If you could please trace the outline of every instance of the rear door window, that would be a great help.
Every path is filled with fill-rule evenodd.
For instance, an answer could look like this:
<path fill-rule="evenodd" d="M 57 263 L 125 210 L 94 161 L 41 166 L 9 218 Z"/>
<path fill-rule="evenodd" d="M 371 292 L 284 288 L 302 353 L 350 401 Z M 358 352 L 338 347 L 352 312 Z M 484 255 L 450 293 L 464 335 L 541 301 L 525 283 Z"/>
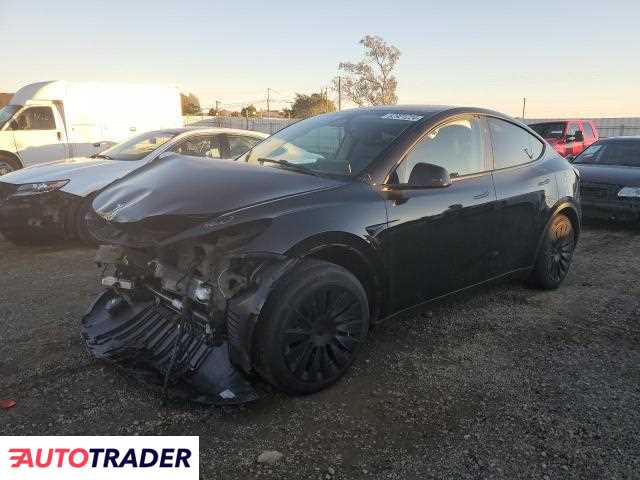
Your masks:
<path fill-rule="evenodd" d="M 219 135 L 199 135 L 187 139 L 181 142 L 170 150 L 174 152 L 185 155 L 200 157 L 206 157 L 216 159 L 222 158 L 222 148 L 221 148 Z"/>
<path fill-rule="evenodd" d="M 262 140 L 254 137 L 235 135 L 227 135 L 229 146 L 229 154 L 230 158 L 236 158 L 241 155 L 245 153 Z"/>
<path fill-rule="evenodd" d="M 505 168 L 528 163 L 537 159 L 541 156 L 544 147 L 542 142 L 523 128 L 507 121 L 495 118 L 487 118 L 492 140 L 494 159 L 494 168 L 497 169 Z"/>

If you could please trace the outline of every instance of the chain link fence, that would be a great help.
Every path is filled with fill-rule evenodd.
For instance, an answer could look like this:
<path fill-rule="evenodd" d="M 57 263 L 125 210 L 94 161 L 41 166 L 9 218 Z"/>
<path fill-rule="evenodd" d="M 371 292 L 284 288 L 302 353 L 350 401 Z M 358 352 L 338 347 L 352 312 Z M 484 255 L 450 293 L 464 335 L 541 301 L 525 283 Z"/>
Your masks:
<path fill-rule="evenodd" d="M 183 117 L 185 126 L 219 127 L 259 131 L 268 134 L 272 134 L 281 129 L 289 125 L 298 121 L 298 119 L 275 118 L 242 117 L 220 116 L 205 116 L 192 115 Z"/>

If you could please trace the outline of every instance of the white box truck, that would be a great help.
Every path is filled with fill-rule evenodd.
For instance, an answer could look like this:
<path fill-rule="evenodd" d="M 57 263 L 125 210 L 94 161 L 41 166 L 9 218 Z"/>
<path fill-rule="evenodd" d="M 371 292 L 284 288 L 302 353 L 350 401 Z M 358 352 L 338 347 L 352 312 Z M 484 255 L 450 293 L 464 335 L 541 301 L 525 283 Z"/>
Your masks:
<path fill-rule="evenodd" d="M 89 156 L 129 137 L 145 131 L 164 128 L 174 128 L 183 126 L 179 90 L 175 87 L 153 85 L 86 82 L 50 81 L 31 84 L 20 89 L 0 111 L 0 175 L 9 171 L 46 162 L 74 157 Z"/>

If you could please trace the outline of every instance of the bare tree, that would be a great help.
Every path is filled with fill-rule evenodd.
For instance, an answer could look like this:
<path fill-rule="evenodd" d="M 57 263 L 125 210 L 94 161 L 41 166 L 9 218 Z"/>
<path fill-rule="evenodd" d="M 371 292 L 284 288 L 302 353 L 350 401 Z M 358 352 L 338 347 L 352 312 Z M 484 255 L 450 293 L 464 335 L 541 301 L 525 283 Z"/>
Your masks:
<path fill-rule="evenodd" d="M 401 54 L 400 50 L 393 45 L 389 45 L 379 36 L 366 35 L 359 43 L 364 46 L 364 58 L 359 62 L 340 62 L 339 67 L 343 74 L 340 80 L 334 79 L 334 90 L 340 89 L 342 94 L 359 106 L 368 105 L 379 105 L 396 104 L 398 99 L 396 94 L 397 82 L 393 72 Z"/>

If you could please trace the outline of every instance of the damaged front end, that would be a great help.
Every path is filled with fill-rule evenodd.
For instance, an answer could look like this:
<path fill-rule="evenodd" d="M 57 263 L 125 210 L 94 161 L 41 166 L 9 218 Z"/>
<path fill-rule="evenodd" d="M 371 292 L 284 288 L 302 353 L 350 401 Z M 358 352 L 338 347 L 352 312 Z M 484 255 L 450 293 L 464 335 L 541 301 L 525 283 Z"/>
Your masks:
<path fill-rule="evenodd" d="M 213 404 L 239 404 L 255 400 L 258 396 L 250 380 L 252 372 L 252 335 L 263 305 L 278 279 L 296 263 L 296 259 L 269 253 L 221 253 L 220 245 L 189 240 L 178 244 L 145 250 L 116 246 L 101 246 L 96 261 L 103 269 L 102 284 L 108 289 L 96 301 L 82 320 L 83 337 L 89 350 L 96 358 L 115 363 L 130 370 L 152 374 L 148 377 L 165 388 L 180 387 L 181 392 L 188 391 L 190 399 Z"/>

